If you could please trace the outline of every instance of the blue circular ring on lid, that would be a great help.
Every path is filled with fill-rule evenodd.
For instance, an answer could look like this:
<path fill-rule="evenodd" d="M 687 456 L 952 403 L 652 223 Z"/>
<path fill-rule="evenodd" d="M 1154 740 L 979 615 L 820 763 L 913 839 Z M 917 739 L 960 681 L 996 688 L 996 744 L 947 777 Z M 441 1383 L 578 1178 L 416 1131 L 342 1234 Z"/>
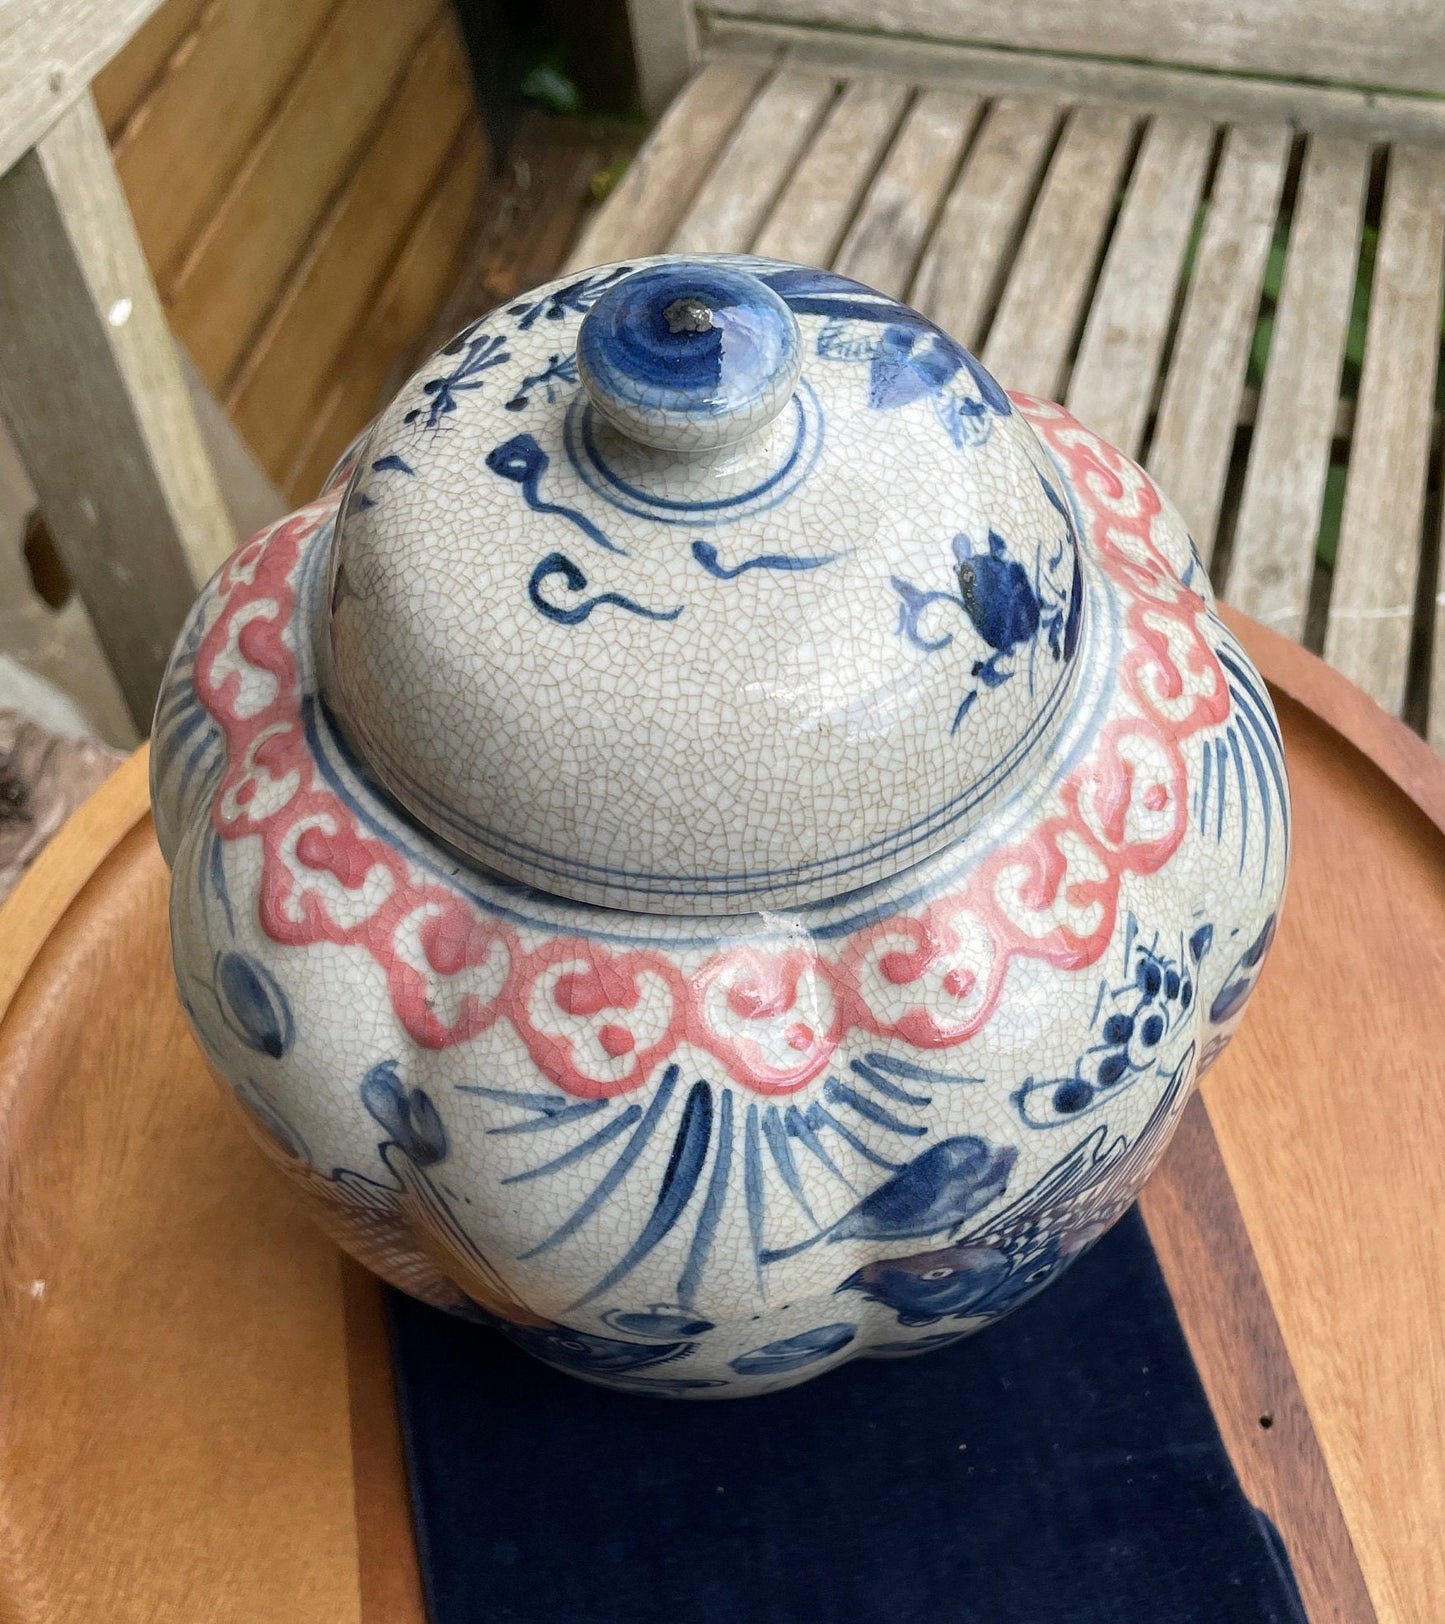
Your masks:
<path fill-rule="evenodd" d="M 760 431 L 778 415 L 792 397 L 801 372 L 802 348 L 796 319 L 781 298 L 755 275 L 715 264 L 677 261 L 639 271 L 609 289 L 583 319 L 578 338 L 578 370 L 592 407 L 628 438 L 658 448 L 684 452 L 729 444 Z"/>

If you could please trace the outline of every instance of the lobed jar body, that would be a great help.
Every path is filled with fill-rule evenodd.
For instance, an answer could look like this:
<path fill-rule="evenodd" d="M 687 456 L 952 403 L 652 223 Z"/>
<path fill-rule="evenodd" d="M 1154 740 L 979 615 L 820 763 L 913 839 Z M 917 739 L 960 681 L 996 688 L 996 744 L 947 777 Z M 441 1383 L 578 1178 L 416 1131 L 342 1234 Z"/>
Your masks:
<path fill-rule="evenodd" d="M 156 826 L 170 865 L 175 976 L 198 1039 L 259 1141 L 341 1245 L 403 1291 L 494 1326 L 553 1366 L 631 1392 L 706 1398 L 768 1392 L 860 1356 L 906 1356 L 962 1338 L 1028 1300 L 1116 1221 L 1159 1159 L 1193 1084 L 1233 1034 L 1270 946 L 1287 869 L 1290 813 L 1279 731 L 1265 686 L 1224 624 L 1184 524 L 1144 472 L 1053 404 L 1008 395 L 973 359 L 909 308 L 835 275 L 753 258 L 707 257 L 610 266 L 549 285 L 473 325 L 405 385 L 318 499 L 243 546 L 204 591 L 177 646 L 158 706 L 152 763 Z"/>

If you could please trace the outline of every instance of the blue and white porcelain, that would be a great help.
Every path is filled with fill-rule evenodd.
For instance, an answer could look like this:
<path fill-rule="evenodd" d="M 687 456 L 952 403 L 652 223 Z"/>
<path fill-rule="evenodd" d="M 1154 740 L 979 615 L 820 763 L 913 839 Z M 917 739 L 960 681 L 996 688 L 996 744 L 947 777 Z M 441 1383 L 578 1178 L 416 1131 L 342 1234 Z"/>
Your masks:
<path fill-rule="evenodd" d="M 559 1368 L 630 1392 L 715 1398 L 771 1391 L 863 1355 L 894 1357 L 954 1342 L 1024 1302 L 1110 1226 L 1157 1163 L 1194 1081 L 1234 1033 L 1272 941 L 1289 856 L 1288 796 L 1278 728 L 1264 685 L 1221 620 L 1185 526 L 1145 473 L 1054 405 L 1007 394 L 971 355 L 906 306 L 833 274 L 765 260 L 707 255 L 608 266 L 550 284 L 476 322 L 418 372 L 348 456 L 323 496 L 241 548 L 203 593 L 179 642 L 158 706 L 152 764 L 157 829 L 171 867 L 175 974 L 198 1039 L 260 1140 L 342 1245 L 403 1290 L 493 1326 Z"/>

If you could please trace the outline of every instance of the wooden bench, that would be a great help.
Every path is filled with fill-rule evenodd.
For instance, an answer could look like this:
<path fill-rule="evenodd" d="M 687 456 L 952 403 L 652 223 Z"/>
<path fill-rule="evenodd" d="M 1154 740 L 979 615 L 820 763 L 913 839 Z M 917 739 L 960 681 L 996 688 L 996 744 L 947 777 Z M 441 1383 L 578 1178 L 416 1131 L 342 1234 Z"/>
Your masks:
<path fill-rule="evenodd" d="M 724 0 L 703 11 L 686 0 L 631 0 L 643 90 L 654 103 L 673 97 L 636 162 L 575 247 L 573 266 L 666 250 L 749 251 L 827 265 L 913 303 L 976 352 L 1007 387 L 1058 399 L 1149 467 L 1182 509 L 1223 597 L 1311 648 L 1445 749 L 1445 576 L 1441 576 L 1438 383 L 1445 207 L 1445 15 L 1407 0 L 1245 0 L 1228 8 L 1133 0 L 1093 8 L 1066 0 Z"/>

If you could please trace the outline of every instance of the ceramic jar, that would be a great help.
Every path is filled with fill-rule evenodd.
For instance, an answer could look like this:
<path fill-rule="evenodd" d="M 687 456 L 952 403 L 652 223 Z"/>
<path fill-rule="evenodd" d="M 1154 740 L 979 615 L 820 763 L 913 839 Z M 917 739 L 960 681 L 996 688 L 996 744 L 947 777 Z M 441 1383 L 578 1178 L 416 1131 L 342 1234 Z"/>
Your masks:
<path fill-rule="evenodd" d="M 839 276 L 765 260 L 705 257 L 609 266 L 547 285 L 472 325 L 403 387 L 318 498 L 234 554 L 194 607 L 160 695 L 152 756 L 156 827 L 171 867 L 175 975 L 198 1039 L 258 1138 L 341 1245 L 402 1290 L 492 1325 L 553 1365 L 629 1391 L 703 1397 L 768 1392 L 860 1355 L 898 1357 L 955 1341 L 1021 1304 L 1121 1215 L 1161 1154 L 1194 1081 L 1235 1030 L 1271 942 L 1289 854 L 1288 796 L 1278 728 L 1264 685 L 1223 623 L 1184 524 L 1145 473 L 1054 404 L 1008 395 L 975 360 L 911 309 Z"/>

